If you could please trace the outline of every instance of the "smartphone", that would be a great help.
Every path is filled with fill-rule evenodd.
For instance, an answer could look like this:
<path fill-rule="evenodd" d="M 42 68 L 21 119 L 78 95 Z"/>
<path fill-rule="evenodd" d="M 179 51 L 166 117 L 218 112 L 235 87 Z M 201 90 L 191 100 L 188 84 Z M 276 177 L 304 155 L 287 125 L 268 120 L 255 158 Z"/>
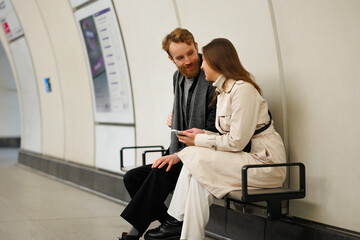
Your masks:
<path fill-rule="evenodd" d="M 175 129 L 171 129 L 171 132 L 177 134 L 178 135 L 183 135 L 181 134 L 180 134 L 180 130 Z"/>

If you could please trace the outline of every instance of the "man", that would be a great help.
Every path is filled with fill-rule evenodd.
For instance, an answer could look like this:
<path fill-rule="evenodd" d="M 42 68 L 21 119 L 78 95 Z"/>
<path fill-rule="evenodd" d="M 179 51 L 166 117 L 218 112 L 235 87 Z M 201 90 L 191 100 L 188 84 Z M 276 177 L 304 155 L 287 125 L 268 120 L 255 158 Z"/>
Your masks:
<path fill-rule="evenodd" d="M 173 111 L 168 120 L 171 119 L 171 126 L 173 129 L 184 130 L 192 128 L 206 129 L 212 131 L 216 131 L 215 127 L 216 103 L 209 106 L 214 96 L 213 87 L 206 82 L 204 72 L 200 69 L 201 63 L 201 56 L 198 52 L 198 46 L 194 39 L 192 34 L 186 29 L 177 28 L 164 38 L 162 45 L 163 49 L 168 53 L 168 57 L 178 68 L 173 77 L 174 98 Z M 129 171 L 124 175 L 124 183 L 132 199 L 121 215 L 126 220 L 133 226 L 129 233 L 124 233 L 120 240 L 138 240 L 146 230 L 152 221 L 158 220 L 162 223 L 171 224 L 181 227 L 181 224 L 167 214 L 167 208 L 164 202 L 169 194 L 174 190 L 182 165 L 175 153 L 186 146 L 179 142 L 175 134 L 172 132 L 169 150 L 170 155 L 162 157 L 163 162 L 160 166 L 148 165 L 136 168 Z"/>

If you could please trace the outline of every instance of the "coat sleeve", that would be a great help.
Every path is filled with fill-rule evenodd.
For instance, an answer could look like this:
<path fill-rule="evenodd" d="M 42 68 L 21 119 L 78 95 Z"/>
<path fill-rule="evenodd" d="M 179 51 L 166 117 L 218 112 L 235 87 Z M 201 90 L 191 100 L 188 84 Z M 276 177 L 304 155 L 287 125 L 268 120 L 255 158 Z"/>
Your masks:
<path fill-rule="evenodd" d="M 230 93 L 223 93 L 226 94 L 230 94 L 230 99 L 231 103 L 223 103 L 226 104 L 230 104 L 231 108 L 230 116 L 224 116 L 218 115 L 218 121 L 224 124 L 228 124 L 231 130 L 222 135 L 206 134 L 198 134 L 195 139 L 195 145 L 200 146 L 214 148 L 218 150 L 235 152 L 242 151 L 251 139 L 255 131 L 258 119 L 259 110 L 259 101 L 257 101 L 257 95 L 256 90 L 251 84 L 242 84 L 234 86 Z M 220 118 L 227 117 L 227 120 Z"/>

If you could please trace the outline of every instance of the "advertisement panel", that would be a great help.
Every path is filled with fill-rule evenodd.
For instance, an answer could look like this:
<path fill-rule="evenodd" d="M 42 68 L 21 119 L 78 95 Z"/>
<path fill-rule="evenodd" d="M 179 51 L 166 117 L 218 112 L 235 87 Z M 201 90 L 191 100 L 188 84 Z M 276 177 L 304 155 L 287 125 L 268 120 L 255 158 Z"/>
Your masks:
<path fill-rule="evenodd" d="M 24 34 L 21 26 L 10 0 L 0 0 L 0 21 L 1 27 L 4 31 L 7 40 L 10 41 Z"/>
<path fill-rule="evenodd" d="M 88 61 L 88 71 L 92 79 L 91 83 L 93 90 L 95 121 L 101 123 L 109 123 L 132 124 L 134 123 L 132 96 L 129 72 L 122 38 L 118 23 L 110 0 L 104 0 L 95 2 L 80 9 L 74 13 L 77 21 L 84 48 Z"/>

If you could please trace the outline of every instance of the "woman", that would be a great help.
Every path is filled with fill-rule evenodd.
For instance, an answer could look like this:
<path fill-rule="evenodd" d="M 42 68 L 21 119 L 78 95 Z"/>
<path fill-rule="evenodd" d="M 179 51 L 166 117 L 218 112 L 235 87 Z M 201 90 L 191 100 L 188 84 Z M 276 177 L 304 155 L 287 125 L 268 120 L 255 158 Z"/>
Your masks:
<path fill-rule="evenodd" d="M 267 102 L 262 96 L 260 87 L 253 81 L 250 73 L 245 70 L 241 63 L 234 47 L 228 39 L 219 38 L 213 40 L 203 48 L 203 62 L 201 67 L 205 73 L 207 81 L 212 82 L 218 93 L 217 100 L 216 127 L 221 134 L 206 131 L 198 129 L 192 129 L 180 132 L 183 135 L 177 135 L 180 142 L 185 143 L 188 147 L 177 153 L 178 157 L 184 164 L 177 183 L 171 203 L 168 210 L 169 214 L 178 221 L 183 221 L 181 233 L 181 239 L 192 239 L 196 240 L 204 238 L 204 230 L 209 218 L 209 208 L 213 201 L 213 197 L 221 198 L 231 191 L 241 190 L 241 170 L 244 165 L 251 164 L 259 164 L 282 163 L 286 161 L 284 146 L 281 137 L 275 130 L 271 119 L 269 115 Z M 285 168 L 256 168 L 248 171 L 248 185 L 252 187 L 265 188 L 281 187 L 285 178 Z M 150 231 L 145 235 L 145 239 L 162 239 L 180 235 L 180 230 L 172 227 L 176 225 L 165 222 L 160 227 Z M 167 164 L 172 166 L 173 162 L 155 161 L 153 167 L 161 167 Z M 250 152 L 243 151 L 251 140 L 251 148 Z M 263 128 L 267 125 L 267 129 L 255 135 L 255 130 Z"/>

